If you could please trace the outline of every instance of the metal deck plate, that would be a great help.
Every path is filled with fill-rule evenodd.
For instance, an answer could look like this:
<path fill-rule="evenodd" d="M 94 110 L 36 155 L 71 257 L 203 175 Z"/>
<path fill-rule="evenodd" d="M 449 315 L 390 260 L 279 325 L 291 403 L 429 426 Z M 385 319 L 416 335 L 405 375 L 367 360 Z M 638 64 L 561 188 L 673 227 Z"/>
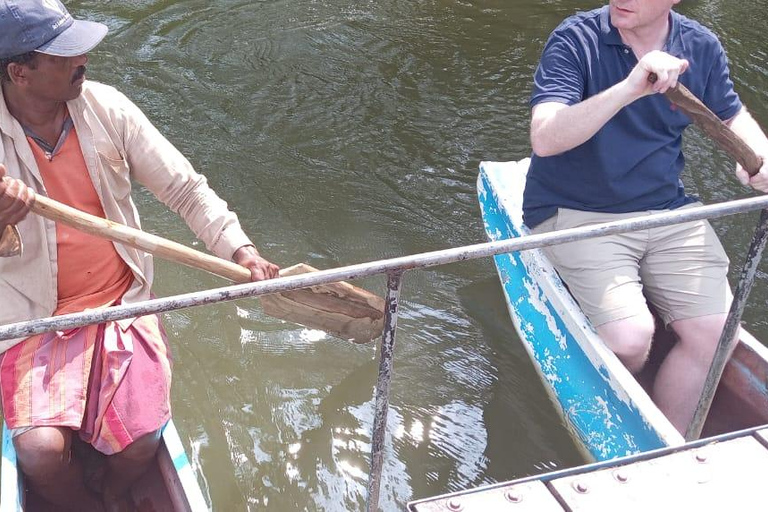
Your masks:
<path fill-rule="evenodd" d="M 566 511 L 557 501 L 541 481 L 532 481 L 524 483 L 515 484 L 467 493 L 462 495 L 432 500 L 425 502 L 412 504 L 411 509 L 416 512 L 480 512 L 499 511 L 522 512 L 562 512 Z"/>
<path fill-rule="evenodd" d="M 620 467 L 556 479 L 548 484 L 567 506 L 566 510 L 579 511 L 621 510 L 622 511 L 702 510 L 765 511 L 768 506 L 768 487 L 765 476 L 768 472 L 768 449 L 752 436 L 718 443 Z"/>

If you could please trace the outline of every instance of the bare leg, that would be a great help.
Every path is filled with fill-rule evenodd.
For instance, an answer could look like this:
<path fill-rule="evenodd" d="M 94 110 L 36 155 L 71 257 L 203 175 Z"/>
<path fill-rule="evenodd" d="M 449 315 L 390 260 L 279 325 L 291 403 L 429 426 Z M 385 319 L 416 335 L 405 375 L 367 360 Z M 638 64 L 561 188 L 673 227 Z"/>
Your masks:
<path fill-rule="evenodd" d="M 108 461 L 108 472 L 104 490 L 104 503 L 108 511 L 118 511 L 129 510 L 127 493 L 131 485 L 143 475 L 150 465 L 154 458 L 161 439 L 161 429 L 141 437 L 120 453 L 109 456 Z"/>
<path fill-rule="evenodd" d="M 646 308 L 642 313 L 632 317 L 603 324 L 597 327 L 598 333 L 605 343 L 618 357 L 631 373 L 636 374 L 641 371 L 649 355 L 655 325 L 653 317 Z"/>
<path fill-rule="evenodd" d="M 87 490 L 84 484 L 81 464 L 71 454 L 72 430 L 67 428 L 53 427 L 37 427 L 14 438 L 19 464 L 33 490 L 52 504 L 59 506 L 66 510 L 83 511 L 103 511 L 101 500 Z"/>
<path fill-rule="evenodd" d="M 712 315 L 671 322 L 671 326 L 678 336 L 679 340 L 667 356 L 659 369 L 654 386 L 654 401 L 681 434 L 685 434 L 694 413 L 726 319 L 726 314 Z M 731 351 L 736 344 L 732 342 Z"/>

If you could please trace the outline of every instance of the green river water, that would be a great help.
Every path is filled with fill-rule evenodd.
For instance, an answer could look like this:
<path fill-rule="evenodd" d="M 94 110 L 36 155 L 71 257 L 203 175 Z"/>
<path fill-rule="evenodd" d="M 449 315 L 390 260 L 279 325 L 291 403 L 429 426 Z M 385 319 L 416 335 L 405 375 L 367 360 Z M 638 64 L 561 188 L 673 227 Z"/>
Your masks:
<path fill-rule="evenodd" d="M 348 2 L 333 0 L 206 1 L 135 0 L 129 2 L 69 1 L 73 14 L 109 24 L 110 34 L 90 57 L 89 77 L 118 87 L 136 102 L 230 204 L 264 255 L 284 267 L 300 261 L 326 268 L 486 241 L 474 188 L 480 160 L 515 160 L 528 156 L 529 97 L 533 72 L 548 33 L 568 14 L 602 5 L 582 0 L 387 0 Z M 174 418 L 208 500 L 215 510 L 361 510 L 365 502 L 377 361 L 375 344 L 357 345 L 316 334 L 266 316 L 254 299 L 184 310 L 165 315 L 175 359 L 173 402 Z M 492 262 L 485 259 L 408 273 L 403 286 L 380 503 L 384 510 L 400 510 L 411 500 L 584 463 L 550 402 L 510 322 Z M 728 50 L 736 89 L 762 125 L 768 125 L 768 55 L 765 42 L 768 2 L 682 1 L 679 10 L 713 28 Z M 687 142 L 687 186 L 709 203 L 750 195 L 728 172 L 733 164 L 699 133 L 691 130 Z M 146 230 L 200 248 L 183 222 L 142 189 L 135 192 Z M 161 296 L 222 286 L 224 280 L 173 264 L 159 262 L 155 292 Z M 714 222 L 734 263 L 741 265 L 757 216 L 751 213 Z M 768 278 L 761 270 L 743 321 L 758 338 L 768 339 L 768 325 L 763 314 L 768 298 Z M 355 283 L 383 295 L 386 281 L 381 277 Z"/>

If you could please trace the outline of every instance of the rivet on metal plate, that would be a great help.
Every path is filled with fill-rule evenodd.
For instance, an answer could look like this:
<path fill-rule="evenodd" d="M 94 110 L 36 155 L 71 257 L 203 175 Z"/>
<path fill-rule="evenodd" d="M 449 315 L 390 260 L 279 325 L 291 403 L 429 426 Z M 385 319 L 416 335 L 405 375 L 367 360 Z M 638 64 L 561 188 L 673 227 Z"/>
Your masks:
<path fill-rule="evenodd" d="M 518 503 L 522 501 L 523 497 L 519 492 L 513 490 L 509 490 L 505 492 L 505 498 L 510 502 L 514 503 Z"/>
<path fill-rule="evenodd" d="M 462 510 L 463 506 L 458 498 L 452 498 L 450 499 L 449 499 L 446 505 L 449 510 L 457 512 Z"/>
<path fill-rule="evenodd" d="M 583 494 L 587 493 L 589 489 L 588 489 L 587 485 L 581 482 L 577 481 L 574 481 L 572 485 L 573 487 L 578 493 Z"/>
<path fill-rule="evenodd" d="M 623 471 L 619 470 L 617 470 L 613 472 L 614 479 L 615 478 L 618 482 L 623 483 L 627 482 L 629 478 L 627 474 Z"/>

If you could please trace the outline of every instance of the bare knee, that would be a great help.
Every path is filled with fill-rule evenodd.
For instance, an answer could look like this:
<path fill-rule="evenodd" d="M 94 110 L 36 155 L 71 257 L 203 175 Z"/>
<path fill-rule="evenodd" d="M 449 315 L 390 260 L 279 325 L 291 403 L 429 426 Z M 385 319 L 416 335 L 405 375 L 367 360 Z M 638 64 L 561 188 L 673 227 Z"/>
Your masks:
<path fill-rule="evenodd" d="M 70 461 L 70 451 L 72 431 L 68 428 L 50 427 L 38 427 L 16 436 L 13 441 L 17 454 L 18 461 L 24 473 L 33 478 L 52 475 L 67 468 Z"/>
<path fill-rule="evenodd" d="M 104 490 L 105 500 L 116 503 L 121 501 L 132 484 L 144 473 L 156 454 L 161 439 L 161 429 L 143 436 L 135 441 L 122 451 L 109 457 L 108 462 L 110 472 Z"/>
<path fill-rule="evenodd" d="M 144 435 L 135 441 L 121 452 L 112 457 L 124 462 L 143 463 L 152 459 L 155 455 L 160 442 L 162 429 Z"/>
<path fill-rule="evenodd" d="M 720 339 L 726 319 L 726 314 L 720 315 L 711 315 L 675 321 L 670 324 L 678 336 L 680 345 L 689 356 L 706 364 L 711 360 Z M 738 340 L 738 330 L 733 339 L 729 341 L 729 350 L 733 350 Z"/>
<path fill-rule="evenodd" d="M 597 328 L 598 332 L 605 343 L 620 359 L 630 372 L 637 373 L 641 371 L 648 357 L 655 329 L 654 319 L 649 311 L 636 316 L 604 324 Z"/>

